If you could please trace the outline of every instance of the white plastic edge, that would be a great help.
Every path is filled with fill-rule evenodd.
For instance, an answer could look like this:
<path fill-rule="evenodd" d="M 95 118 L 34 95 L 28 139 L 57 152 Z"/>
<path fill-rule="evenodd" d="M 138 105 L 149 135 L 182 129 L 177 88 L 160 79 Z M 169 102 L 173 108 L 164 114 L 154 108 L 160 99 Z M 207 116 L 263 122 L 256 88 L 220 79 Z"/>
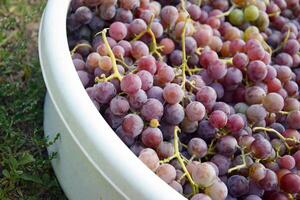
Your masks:
<path fill-rule="evenodd" d="M 184 200 L 185 198 L 174 190 L 159 178 L 146 167 L 128 148 L 117 136 L 99 113 L 90 100 L 80 81 L 72 62 L 67 42 L 66 25 L 66 17 L 70 0 L 49 0 L 45 9 L 40 28 L 39 41 L 39 53 L 42 71 L 45 83 L 50 96 L 60 116 L 68 128 L 72 137 L 78 146 L 93 165 L 102 175 L 106 177 L 108 182 L 125 197 L 134 200 L 143 199 L 168 200 L 172 199 Z"/>

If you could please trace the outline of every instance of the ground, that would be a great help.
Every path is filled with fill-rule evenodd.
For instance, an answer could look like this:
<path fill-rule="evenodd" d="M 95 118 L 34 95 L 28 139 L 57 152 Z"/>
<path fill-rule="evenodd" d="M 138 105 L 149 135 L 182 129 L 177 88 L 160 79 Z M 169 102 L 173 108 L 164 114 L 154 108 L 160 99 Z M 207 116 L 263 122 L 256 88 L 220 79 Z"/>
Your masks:
<path fill-rule="evenodd" d="M 46 199 L 66 199 L 63 194 L 51 168 L 50 161 L 55 155 L 48 156 L 45 148 L 53 142 L 43 138 L 43 102 L 45 93 L 45 89 L 39 64 L 37 49 L 37 33 L 40 19 L 46 0 L 0 0 L 0 200 L 13 199 L 23 200 Z"/>

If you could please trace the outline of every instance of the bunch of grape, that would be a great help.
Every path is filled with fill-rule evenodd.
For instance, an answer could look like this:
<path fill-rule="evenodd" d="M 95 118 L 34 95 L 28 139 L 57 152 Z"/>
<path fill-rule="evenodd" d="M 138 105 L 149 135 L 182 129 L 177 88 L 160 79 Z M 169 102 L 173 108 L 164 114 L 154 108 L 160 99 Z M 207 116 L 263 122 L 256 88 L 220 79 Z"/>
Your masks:
<path fill-rule="evenodd" d="M 93 103 L 119 137 L 148 168 L 178 192 L 191 200 L 232 200 L 236 199 L 251 200 L 277 200 L 300 199 L 300 110 L 299 95 L 300 73 L 300 0 L 216 0 L 212 1 L 190 0 L 162 0 L 158 1 L 142 0 L 72 0 L 67 19 L 68 38 L 73 62 L 81 81 Z"/>

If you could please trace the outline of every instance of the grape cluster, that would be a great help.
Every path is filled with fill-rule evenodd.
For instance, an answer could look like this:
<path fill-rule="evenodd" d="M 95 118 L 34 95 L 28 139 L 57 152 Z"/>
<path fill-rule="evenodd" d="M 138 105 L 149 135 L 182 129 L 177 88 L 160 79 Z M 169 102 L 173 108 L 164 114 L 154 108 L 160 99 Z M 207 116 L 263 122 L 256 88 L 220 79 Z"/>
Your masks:
<path fill-rule="evenodd" d="M 261 199 L 274 200 L 300 199 L 300 110 L 299 95 L 300 73 L 300 0 L 216 0 L 212 1 L 198 0 L 162 0 L 158 1 L 142 0 L 72 0 L 67 19 L 68 38 L 72 59 L 81 81 L 93 103 L 119 137 L 144 164 L 158 176 L 178 192 L 191 200 L 257 200 Z"/>

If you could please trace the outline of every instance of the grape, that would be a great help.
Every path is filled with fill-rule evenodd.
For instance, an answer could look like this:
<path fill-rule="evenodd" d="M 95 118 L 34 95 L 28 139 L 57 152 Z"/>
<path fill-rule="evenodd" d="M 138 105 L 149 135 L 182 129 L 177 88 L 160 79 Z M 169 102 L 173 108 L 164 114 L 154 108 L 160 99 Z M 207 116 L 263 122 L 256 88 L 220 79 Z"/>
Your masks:
<path fill-rule="evenodd" d="M 229 166 L 230 168 L 231 163 L 230 159 L 224 156 L 219 154 L 215 154 L 212 158 L 211 161 L 212 162 L 218 167 L 219 175 L 224 175 L 228 172 Z"/>
<path fill-rule="evenodd" d="M 203 86 L 205 87 L 200 88 L 197 93 L 196 96 L 197 101 L 201 102 L 205 107 L 206 109 L 210 110 L 215 102 L 216 102 L 217 96 L 217 95 L 214 89 L 208 86 Z"/>
<path fill-rule="evenodd" d="M 123 8 L 118 8 L 116 12 L 115 20 L 120 22 L 127 23 L 131 23 L 133 19 L 133 15 L 131 11 Z"/>
<path fill-rule="evenodd" d="M 123 58 L 125 54 L 125 51 L 123 47 L 119 45 L 117 45 L 113 47 L 112 50 L 113 53 L 116 58 Z"/>
<path fill-rule="evenodd" d="M 163 34 L 163 26 L 158 22 L 153 22 L 151 25 L 151 29 L 154 34 L 155 38 L 160 38 Z"/>
<path fill-rule="evenodd" d="M 162 49 L 162 53 L 167 55 L 173 52 L 175 48 L 175 45 L 172 39 L 167 38 L 163 38 L 160 42 L 159 44 L 163 47 Z"/>
<path fill-rule="evenodd" d="M 122 40 L 126 37 L 127 33 L 127 28 L 124 23 L 120 22 L 115 22 L 111 24 L 109 28 L 109 33 L 110 37 L 111 37 L 116 40 L 118 40 L 116 41 Z"/>
<path fill-rule="evenodd" d="M 207 195 L 200 193 L 196 194 L 190 199 L 193 200 L 211 200 L 211 198 Z"/>
<path fill-rule="evenodd" d="M 197 47 L 197 43 L 195 39 L 193 37 L 189 36 L 188 36 L 186 37 L 185 38 L 185 49 L 187 54 L 193 54 L 195 51 Z"/>
<path fill-rule="evenodd" d="M 209 86 L 211 87 L 216 91 L 217 95 L 217 99 L 221 99 L 224 95 L 224 89 L 222 84 L 216 82 L 214 83 L 213 83 Z"/>
<path fill-rule="evenodd" d="M 166 85 L 163 91 L 163 96 L 167 103 L 171 104 L 175 104 L 180 102 L 183 98 L 184 94 L 180 86 L 176 84 L 172 83 Z"/>
<path fill-rule="evenodd" d="M 142 119 L 138 115 L 134 114 L 129 114 L 125 116 L 123 121 L 122 123 L 122 127 L 126 135 L 133 137 L 133 138 L 141 134 L 144 124 Z"/>
<path fill-rule="evenodd" d="M 162 142 L 163 138 L 163 136 L 161 130 L 159 128 L 155 128 L 147 127 L 142 133 L 141 137 L 143 144 L 147 147 L 154 148 L 154 149 L 158 147 L 158 145 Z"/>
<path fill-rule="evenodd" d="M 294 96 L 298 94 L 299 88 L 297 83 L 293 81 L 289 81 L 284 84 L 284 88 L 287 92 L 289 96 Z"/>
<path fill-rule="evenodd" d="M 212 38 L 213 34 L 212 28 L 208 25 L 202 25 L 197 29 L 196 29 L 195 33 L 193 35 L 194 39 L 196 40 L 198 48 L 199 47 L 203 47 L 209 44 Z"/>
<path fill-rule="evenodd" d="M 277 70 L 276 68 L 277 72 L 277 77 L 280 81 L 285 82 L 286 82 L 291 79 L 291 74 L 292 72 L 290 68 L 286 66 L 280 66 Z"/>
<path fill-rule="evenodd" d="M 99 63 L 98 61 L 100 69 L 102 69 L 104 71 L 110 71 L 112 68 L 112 62 L 110 57 L 108 56 L 102 56 L 101 58 L 100 56 Z"/>
<path fill-rule="evenodd" d="M 153 119 L 157 119 L 160 120 L 161 116 L 162 118 L 164 108 L 161 102 L 156 99 L 152 98 L 149 98 L 144 104 L 142 107 L 141 112 L 142 117 L 146 120 L 149 121 Z"/>
<path fill-rule="evenodd" d="M 190 121 L 189 119 L 185 117 L 183 121 L 181 122 L 180 126 L 182 131 L 186 133 L 193 133 L 197 130 L 198 126 L 198 122 L 196 121 Z"/>
<path fill-rule="evenodd" d="M 226 115 L 230 115 L 231 111 L 231 109 L 229 105 L 223 102 L 217 102 L 214 104 L 213 111 L 220 110 L 218 111 L 223 111 Z"/>
<path fill-rule="evenodd" d="M 172 144 L 168 142 L 162 142 L 162 144 L 161 142 L 157 148 L 157 153 L 160 159 L 164 159 L 170 157 L 174 154 L 174 149 L 173 144 Z"/>
<path fill-rule="evenodd" d="M 207 72 L 210 77 L 215 80 L 223 78 L 226 74 L 227 70 L 226 69 L 226 65 L 220 60 L 216 60 L 212 62 L 208 65 L 207 70 Z"/>
<path fill-rule="evenodd" d="M 205 189 L 205 194 L 209 195 L 210 196 L 212 200 L 224 200 L 228 194 L 228 190 L 226 186 L 221 180 L 217 179 L 212 185 L 206 188 Z"/>
<path fill-rule="evenodd" d="M 227 72 L 225 76 L 223 81 L 225 86 L 227 86 L 227 88 L 230 86 L 235 86 L 241 83 L 243 79 L 243 77 L 242 72 L 238 69 L 233 67 L 229 67 L 227 70 Z"/>
<path fill-rule="evenodd" d="M 159 166 L 159 159 L 156 153 L 153 149 L 149 148 L 146 148 L 142 150 L 139 155 L 139 158 L 150 170 L 155 171 L 156 171 L 156 170 Z"/>
<path fill-rule="evenodd" d="M 111 112 L 115 115 L 123 115 L 127 113 L 130 107 L 128 101 L 125 97 L 119 96 L 117 96 L 113 98 L 110 102 L 110 108 Z"/>
<path fill-rule="evenodd" d="M 145 150 L 145 147 L 139 142 L 135 142 L 130 148 L 131 151 L 138 157 L 140 153 L 144 148 Z"/>
<path fill-rule="evenodd" d="M 94 70 L 97 66 L 98 68 L 99 61 L 101 58 L 101 57 L 98 53 L 94 52 L 93 52 L 89 54 L 86 60 L 86 64 L 93 68 Z M 77 63 L 77 68 L 84 69 L 84 63 L 82 63 L 83 61 L 78 59 L 74 59 L 73 62 L 75 66 L 75 68 Z M 75 64 L 74 62 L 75 60 Z"/>
<path fill-rule="evenodd" d="M 230 11 L 229 17 L 229 21 L 234 25 L 238 26 L 242 25 L 242 24 L 244 20 L 244 14 L 242 10 L 240 9 L 236 9 L 238 8 L 234 9 L 231 13 Z"/>
<path fill-rule="evenodd" d="M 227 126 L 227 128 L 232 132 L 236 132 L 240 130 L 244 127 L 244 121 L 242 117 L 238 114 L 233 114 L 228 117 Z"/>
<path fill-rule="evenodd" d="M 168 164 L 163 164 L 161 165 L 157 168 L 156 173 L 159 177 L 167 183 L 171 183 L 176 177 L 176 171 L 174 167 L 172 165 Z"/>
<path fill-rule="evenodd" d="M 249 182 L 245 177 L 238 175 L 234 175 L 230 177 L 229 178 L 227 182 L 227 186 L 229 191 L 229 194 L 233 196 L 234 197 L 239 197 L 248 193 L 249 191 Z"/>
<path fill-rule="evenodd" d="M 266 77 L 267 73 L 267 68 L 265 64 L 261 61 L 255 60 L 257 61 L 251 61 L 248 66 L 248 70 L 247 72 L 249 79 L 255 82 L 260 81 L 261 81 Z"/>
<path fill-rule="evenodd" d="M 199 121 L 203 119 L 205 115 L 205 108 L 202 103 L 198 102 L 192 102 L 187 105 L 185 110 L 187 118 L 192 121 Z"/>
<path fill-rule="evenodd" d="M 93 17 L 93 15 L 90 9 L 89 8 L 85 6 L 80 6 L 82 7 L 77 8 L 74 14 L 74 17 L 76 21 L 82 24 L 89 24 L 91 21 Z"/>
<path fill-rule="evenodd" d="M 168 184 L 179 193 L 182 194 L 183 193 L 183 189 L 181 184 L 176 181 L 172 181 L 172 182 Z"/>
<path fill-rule="evenodd" d="M 90 77 L 88 73 L 84 71 L 80 70 L 78 71 L 77 72 L 77 73 L 80 79 L 82 84 L 83 84 L 84 87 L 86 87 L 90 81 Z"/>
<path fill-rule="evenodd" d="M 279 94 L 275 93 L 270 93 L 268 94 L 267 94 L 263 101 L 263 103 L 264 109 L 265 107 L 268 112 L 278 112 L 283 109 L 284 105 L 284 101 L 282 97 Z"/>
<path fill-rule="evenodd" d="M 138 59 L 149 54 L 149 50 L 147 45 L 141 41 L 136 41 L 132 43 L 131 46 L 132 47 L 131 52 L 132 57 L 135 57 L 133 58 Z"/>
<path fill-rule="evenodd" d="M 250 166 L 249 171 L 249 177 L 255 181 L 256 182 L 258 182 L 263 179 L 266 175 L 266 169 L 263 164 L 259 163 L 254 163 Z"/>
<path fill-rule="evenodd" d="M 122 47 L 123 48 L 125 52 L 124 51 L 124 56 L 129 56 L 132 49 L 131 45 L 128 41 L 124 40 L 122 40 L 118 42 L 118 45 Z"/>
<path fill-rule="evenodd" d="M 187 12 L 188 11 L 190 15 L 193 20 L 197 20 L 199 19 L 201 15 L 201 11 L 200 7 L 194 4 L 192 4 L 187 8 Z"/>
<path fill-rule="evenodd" d="M 170 59 L 171 64 L 174 66 L 180 66 L 182 63 L 182 51 L 180 50 L 174 50 L 170 55 L 169 59 Z"/>
<path fill-rule="evenodd" d="M 287 117 L 287 122 L 289 126 L 289 128 L 296 129 L 300 129 L 300 111 L 293 111 L 289 113 Z"/>
<path fill-rule="evenodd" d="M 124 143 L 128 146 L 134 145 L 132 144 L 136 141 L 135 140 L 133 137 L 129 136 L 128 135 L 123 129 L 121 125 L 120 128 L 119 126 L 116 130 L 116 133 L 122 141 Z"/>
<path fill-rule="evenodd" d="M 203 50 L 203 52 L 201 54 L 199 58 L 201 59 L 199 60 L 202 67 L 206 68 L 213 62 L 217 60 L 218 60 L 218 55 L 215 51 L 207 50 Z"/>
<path fill-rule="evenodd" d="M 149 72 L 153 75 L 156 71 L 157 70 L 156 65 L 155 58 L 153 56 L 149 55 L 141 57 L 137 61 L 137 69 L 140 70 L 145 70 Z"/>
<path fill-rule="evenodd" d="M 196 165 L 193 171 L 192 172 L 192 177 L 195 182 L 196 183 L 204 187 L 206 187 L 211 186 L 214 182 L 217 176 L 216 177 L 216 173 L 214 169 L 210 164 L 205 163 L 201 163 L 197 165 Z"/>
<path fill-rule="evenodd" d="M 147 92 L 147 93 L 148 98 L 153 98 L 158 100 L 162 103 L 164 102 L 163 95 L 163 89 L 157 86 L 154 86 L 150 88 Z"/>
<path fill-rule="evenodd" d="M 114 18 L 114 17 L 116 13 L 116 7 L 114 5 L 106 4 L 102 4 L 100 7 L 100 12 L 99 10 L 100 16 L 101 18 L 105 20 L 109 20 L 113 18 Z"/>
<path fill-rule="evenodd" d="M 141 89 L 142 84 L 141 80 L 138 75 L 133 74 L 129 74 L 125 76 L 124 76 L 121 82 L 121 90 L 129 94 L 133 94 L 137 92 L 140 88 Z"/>
<path fill-rule="evenodd" d="M 159 82 L 163 84 L 171 82 L 175 77 L 174 69 L 171 67 L 167 65 L 164 65 L 162 66 L 158 69 L 156 77 L 158 78 Z"/>
<path fill-rule="evenodd" d="M 140 19 L 134 19 L 129 25 L 129 30 L 131 34 L 136 35 L 137 35 L 143 32 L 144 31 L 146 31 L 147 25 L 144 20 Z"/>
<path fill-rule="evenodd" d="M 218 52 L 222 49 L 223 41 L 217 36 L 213 36 L 211 39 L 210 44 L 209 42 L 209 47 L 213 50 L 217 52 Z"/>
<path fill-rule="evenodd" d="M 198 128 L 197 133 L 199 136 L 200 137 L 205 140 L 205 141 L 210 140 L 216 135 L 216 129 L 210 125 L 210 124 L 207 120 L 204 120 L 200 121 Z"/>
<path fill-rule="evenodd" d="M 165 6 L 161 9 L 161 13 L 160 14 L 162 22 L 166 24 L 166 25 L 170 27 L 174 26 L 174 25 L 176 21 L 179 16 L 179 14 L 176 8 L 177 7 L 171 6 Z"/>
<path fill-rule="evenodd" d="M 139 1 L 137 0 L 120 0 L 120 7 L 125 9 L 132 10 L 138 7 L 139 5 Z"/>
<path fill-rule="evenodd" d="M 221 138 L 220 138 L 217 143 L 216 147 L 219 153 L 226 156 L 231 156 L 236 152 L 238 144 L 235 138 L 231 136 L 225 136 Z"/>
<path fill-rule="evenodd" d="M 223 111 L 217 110 L 215 111 L 214 111 L 210 114 L 209 119 L 210 124 L 215 128 L 221 128 L 225 127 L 225 126 L 227 123 L 227 116 Z"/>
<path fill-rule="evenodd" d="M 150 89 L 151 87 L 152 89 L 153 83 L 153 77 L 151 73 L 145 70 L 143 70 L 139 71 L 136 75 L 138 75 L 141 80 L 142 84 L 142 87 L 141 88 L 146 91 Z"/>
<path fill-rule="evenodd" d="M 285 44 L 283 47 L 283 51 L 291 55 L 293 55 L 297 53 L 298 51 L 299 53 L 300 46 L 299 42 L 297 40 L 293 39 L 289 39 Z"/>
<path fill-rule="evenodd" d="M 147 96 L 145 92 L 144 91 L 140 89 L 136 93 L 132 94 L 129 95 L 129 102 L 131 107 L 135 109 L 140 109 L 147 100 Z"/>
<path fill-rule="evenodd" d="M 190 140 L 188 144 L 188 151 L 191 156 L 195 156 L 195 158 L 200 158 L 204 157 L 207 153 L 207 145 L 205 141 L 200 138 L 194 138 Z"/>
<path fill-rule="evenodd" d="M 246 112 L 249 107 L 246 103 L 240 102 L 242 103 L 239 103 L 235 104 L 234 108 L 237 114 L 238 113 L 246 114 Z"/>
<path fill-rule="evenodd" d="M 267 113 L 264 107 L 258 104 L 253 104 L 255 105 L 251 105 L 247 110 L 246 114 L 248 119 L 253 122 L 258 122 L 264 120 L 267 115 Z"/>
<path fill-rule="evenodd" d="M 261 180 L 259 182 L 260 187 L 263 187 L 261 188 L 267 191 L 270 191 L 276 188 L 278 184 L 277 176 L 276 176 L 275 172 L 271 171 L 273 170 L 267 169 L 266 170 L 266 176 Z"/>
<path fill-rule="evenodd" d="M 281 65 L 287 65 L 285 66 L 291 67 L 293 63 L 293 59 L 292 59 L 291 55 L 290 55 L 287 53 L 279 53 L 276 57 L 276 64 Z"/>
<path fill-rule="evenodd" d="M 184 117 L 184 111 L 183 107 L 180 104 L 176 103 L 178 104 L 168 105 L 165 108 L 164 115 L 165 121 L 169 123 L 170 124 L 176 125 L 183 121 Z"/>
<path fill-rule="evenodd" d="M 113 84 L 109 82 L 101 82 L 103 83 L 99 83 L 94 86 L 94 92 L 95 96 L 94 97 L 96 101 L 102 104 L 108 103 L 116 94 L 116 90 Z"/>
<path fill-rule="evenodd" d="M 249 60 L 248 56 L 244 53 L 241 53 L 240 52 L 236 53 L 233 57 L 233 62 L 232 60 L 234 67 L 241 69 L 243 69 L 248 65 L 249 61 Z"/>
<path fill-rule="evenodd" d="M 278 159 L 277 161 L 280 167 L 283 168 L 291 170 L 292 169 L 295 167 L 296 163 L 295 159 L 291 156 L 289 155 L 285 155 L 279 158 Z"/>
<path fill-rule="evenodd" d="M 180 21 L 176 24 L 175 28 L 174 33 L 175 31 L 175 35 L 177 39 L 180 39 L 182 35 L 185 22 L 184 21 Z M 191 36 L 193 33 L 193 29 L 194 31 L 192 24 L 189 22 L 188 21 L 186 25 L 185 36 Z"/>
<path fill-rule="evenodd" d="M 269 93 L 270 92 L 278 92 L 281 88 L 282 86 L 280 80 L 276 78 L 273 79 L 269 81 L 268 81 L 267 85 Z"/>
<path fill-rule="evenodd" d="M 260 159 L 264 159 L 270 156 L 272 151 L 272 147 L 269 141 L 263 138 L 258 138 L 260 139 L 255 139 L 251 144 L 250 148 L 252 153 L 254 157 Z"/>

